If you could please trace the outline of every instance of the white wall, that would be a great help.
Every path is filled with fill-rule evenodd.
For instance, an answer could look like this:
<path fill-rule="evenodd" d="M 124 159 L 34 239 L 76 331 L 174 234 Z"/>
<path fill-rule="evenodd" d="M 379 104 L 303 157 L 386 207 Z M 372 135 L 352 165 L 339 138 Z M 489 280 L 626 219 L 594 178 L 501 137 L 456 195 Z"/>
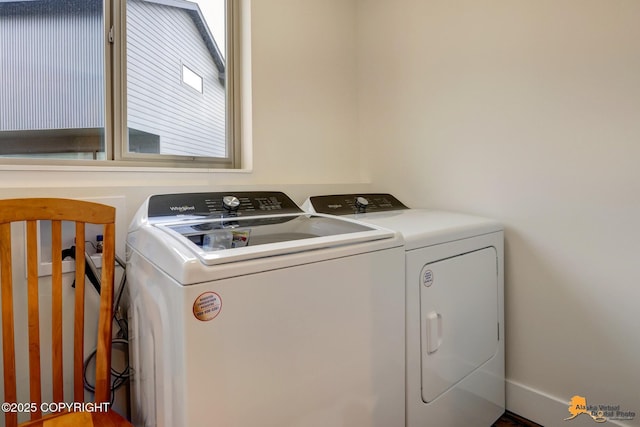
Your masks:
<path fill-rule="evenodd" d="M 362 182 L 360 155 L 357 143 L 356 50 L 356 9 L 354 0 L 270 0 L 266 1 L 253 1 L 253 116 L 255 179 L 259 181 L 322 183 Z"/>
<path fill-rule="evenodd" d="M 640 3 L 633 0 L 452 1 L 446 0 L 358 0 L 360 140 L 363 152 L 368 154 L 368 172 L 376 189 L 392 191 L 408 204 L 471 212 L 501 219 L 506 226 L 506 334 L 508 390 L 508 408 L 547 426 L 593 424 L 588 418 L 564 422 L 572 395 L 586 396 L 588 404 L 612 404 L 639 414 L 629 425 L 640 426 L 640 338 L 639 329 L 640 271 L 637 267 L 640 253 L 640 53 Z"/>

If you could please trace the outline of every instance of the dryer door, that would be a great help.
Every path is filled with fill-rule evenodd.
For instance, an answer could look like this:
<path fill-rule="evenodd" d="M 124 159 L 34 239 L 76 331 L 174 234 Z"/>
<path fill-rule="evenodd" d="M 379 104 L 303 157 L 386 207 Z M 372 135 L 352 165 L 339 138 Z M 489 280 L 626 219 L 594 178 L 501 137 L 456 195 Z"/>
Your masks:
<path fill-rule="evenodd" d="M 420 274 L 422 374 L 422 397 L 425 402 L 431 402 L 490 359 L 498 350 L 498 295 L 497 254 L 495 248 L 490 247 L 425 264 Z"/>

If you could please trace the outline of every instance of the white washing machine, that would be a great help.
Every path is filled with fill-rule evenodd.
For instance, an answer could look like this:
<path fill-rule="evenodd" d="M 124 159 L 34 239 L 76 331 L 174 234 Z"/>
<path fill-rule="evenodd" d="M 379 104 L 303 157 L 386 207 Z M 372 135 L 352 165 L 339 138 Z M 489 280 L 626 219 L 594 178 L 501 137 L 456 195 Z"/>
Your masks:
<path fill-rule="evenodd" d="M 453 427 L 489 427 L 505 411 L 504 333 L 503 226 L 492 220 L 454 213 L 408 208 L 390 194 L 346 194 L 310 197 L 303 206 L 307 211 L 342 215 L 369 225 L 376 225 L 400 232 L 404 235 L 406 255 L 406 400 L 406 426 L 411 427 Z"/>
<path fill-rule="evenodd" d="M 228 427 L 400 427 L 405 425 L 404 396 L 404 289 L 395 286 L 398 275 L 404 274 L 404 249 L 400 235 L 384 229 L 326 215 L 305 213 L 284 194 L 276 192 L 237 192 L 154 195 L 144 202 L 133 221 L 127 237 L 127 272 L 129 285 L 130 361 L 132 368 L 132 416 L 136 426 L 193 427 L 221 426 Z"/>

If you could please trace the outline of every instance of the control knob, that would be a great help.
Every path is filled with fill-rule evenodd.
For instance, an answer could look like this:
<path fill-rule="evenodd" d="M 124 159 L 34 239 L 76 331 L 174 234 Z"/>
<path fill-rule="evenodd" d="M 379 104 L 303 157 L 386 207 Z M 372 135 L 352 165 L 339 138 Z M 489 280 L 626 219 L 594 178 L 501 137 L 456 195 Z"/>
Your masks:
<path fill-rule="evenodd" d="M 230 212 L 236 212 L 239 208 L 240 204 L 240 200 L 235 196 L 224 196 L 222 200 L 223 205 L 224 209 Z"/>
<path fill-rule="evenodd" d="M 355 198 L 355 205 L 357 214 L 358 213 L 365 213 L 367 208 L 369 204 L 368 200 L 365 197 L 359 196 Z"/>

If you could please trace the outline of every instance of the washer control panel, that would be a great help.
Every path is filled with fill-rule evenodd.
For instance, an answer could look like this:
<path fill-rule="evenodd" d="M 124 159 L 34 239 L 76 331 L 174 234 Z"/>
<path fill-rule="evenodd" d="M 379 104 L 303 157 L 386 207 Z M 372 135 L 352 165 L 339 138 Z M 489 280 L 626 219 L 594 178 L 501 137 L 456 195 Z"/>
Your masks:
<path fill-rule="evenodd" d="M 249 216 L 294 213 L 303 212 L 287 195 L 281 192 L 238 192 L 188 193 L 155 195 L 150 197 L 148 207 L 148 217 L 177 216 L 181 215 L 220 216 Z"/>
<path fill-rule="evenodd" d="M 318 196 L 314 196 L 309 199 L 315 211 L 319 213 L 338 215 L 346 215 L 360 213 L 368 213 L 408 209 L 410 209 L 396 198 L 390 194 L 384 193 L 367 193 L 363 194 L 349 194 Z"/>

